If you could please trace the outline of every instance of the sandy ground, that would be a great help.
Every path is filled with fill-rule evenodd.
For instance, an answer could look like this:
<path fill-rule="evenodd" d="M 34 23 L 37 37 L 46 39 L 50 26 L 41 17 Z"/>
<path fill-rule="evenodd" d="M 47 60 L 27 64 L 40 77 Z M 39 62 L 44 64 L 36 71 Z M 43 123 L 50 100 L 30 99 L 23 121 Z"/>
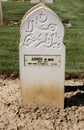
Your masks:
<path fill-rule="evenodd" d="M 12 80 L 10 79 L 2 79 L 1 77 L 0 82 L 0 130 L 84 130 L 84 80 L 67 80 L 65 83 L 65 109 L 40 107 L 37 106 L 29 108 L 25 108 L 21 106 L 21 96 L 20 87 L 20 83 L 19 79 Z"/>

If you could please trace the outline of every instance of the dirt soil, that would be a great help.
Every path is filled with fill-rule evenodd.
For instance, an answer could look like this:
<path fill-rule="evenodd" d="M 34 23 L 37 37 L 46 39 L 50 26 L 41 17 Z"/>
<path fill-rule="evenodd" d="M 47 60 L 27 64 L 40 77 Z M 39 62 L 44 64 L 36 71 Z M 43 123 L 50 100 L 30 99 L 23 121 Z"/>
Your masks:
<path fill-rule="evenodd" d="M 29 108 L 25 108 L 21 106 L 21 98 L 20 83 L 19 79 L 12 80 L 10 79 L 5 79 L 1 78 L 0 81 L 0 130 L 84 130 L 84 80 L 67 80 L 65 83 L 65 109 L 53 108 L 43 107 L 39 107 L 37 106 Z"/>

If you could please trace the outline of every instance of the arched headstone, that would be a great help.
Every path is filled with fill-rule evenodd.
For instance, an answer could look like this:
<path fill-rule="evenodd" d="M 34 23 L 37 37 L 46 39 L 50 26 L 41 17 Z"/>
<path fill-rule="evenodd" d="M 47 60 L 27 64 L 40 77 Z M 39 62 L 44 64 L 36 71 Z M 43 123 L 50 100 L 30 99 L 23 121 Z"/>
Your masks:
<path fill-rule="evenodd" d="M 64 28 L 62 23 L 58 16 L 51 10 L 43 4 L 38 4 L 26 13 L 26 14 L 23 18 L 21 24 L 20 32 L 21 36 L 19 49 L 20 51 L 19 58 L 20 56 L 20 75 L 22 94 L 22 102 L 25 106 L 27 104 L 30 105 L 44 105 L 53 106 L 64 107 L 64 90 L 65 70 L 65 47 L 63 43 L 64 32 Z"/>

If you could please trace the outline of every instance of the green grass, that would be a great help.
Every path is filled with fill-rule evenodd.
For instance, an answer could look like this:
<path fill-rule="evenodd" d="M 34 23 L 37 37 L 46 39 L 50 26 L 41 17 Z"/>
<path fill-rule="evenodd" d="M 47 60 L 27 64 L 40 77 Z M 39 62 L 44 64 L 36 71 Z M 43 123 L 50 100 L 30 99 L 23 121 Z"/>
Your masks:
<path fill-rule="evenodd" d="M 84 78 L 84 1 L 82 0 L 75 0 L 77 1 L 69 0 L 55 0 L 57 1 L 53 4 L 47 4 L 51 9 L 55 11 L 60 18 L 64 23 L 66 22 L 70 22 L 72 26 L 68 28 L 66 26 L 65 29 L 65 33 L 64 42 L 66 46 L 66 77 L 70 77 L 75 78 L 80 77 L 80 76 Z M 34 4 L 32 4 L 28 2 L 3 2 L 2 5 L 3 9 L 3 13 L 4 25 L 0 25 L 0 73 L 3 74 L 19 73 L 19 45 L 20 33 L 19 31 L 20 25 L 13 25 L 7 24 L 11 22 L 9 21 L 14 21 L 20 23 L 21 23 L 21 20 L 24 15 Z"/>
<path fill-rule="evenodd" d="M 19 33 L 19 27 L 17 26 L 3 25 L 4 26 L 0 26 L 0 73 L 4 74 L 13 73 L 17 73 L 18 71 L 19 66 L 18 63 L 19 57 L 18 59 L 19 47 L 18 49 L 19 43 L 19 36 L 20 38 Z"/>

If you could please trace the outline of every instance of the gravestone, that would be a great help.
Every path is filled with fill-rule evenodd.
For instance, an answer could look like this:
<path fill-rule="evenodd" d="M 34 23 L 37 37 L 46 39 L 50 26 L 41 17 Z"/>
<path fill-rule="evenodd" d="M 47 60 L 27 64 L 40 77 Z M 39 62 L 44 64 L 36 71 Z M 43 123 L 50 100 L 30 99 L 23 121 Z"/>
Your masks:
<path fill-rule="evenodd" d="M 41 2 L 46 3 L 53 3 L 53 0 L 31 0 L 31 3 L 37 3 Z"/>
<path fill-rule="evenodd" d="M 0 2 L 0 24 L 3 24 L 2 12 L 2 8 L 1 1 Z"/>
<path fill-rule="evenodd" d="M 62 23 L 58 16 L 50 9 L 43 4 L 41 3 L 35 6 L 26 13 L 22 20 L 20 30 L 20 34 L 21 34 L 19 50 L 20 66 L 20 76 L 22 99 L 22 104 L 25 105 L 31 106 L 32 105 L 36 105 L 55 106 L 63 108 L 64 106 L 64 90 L 65 70 L 65 47 L 63 43 L 64 32 L 64 28 Z"/>

